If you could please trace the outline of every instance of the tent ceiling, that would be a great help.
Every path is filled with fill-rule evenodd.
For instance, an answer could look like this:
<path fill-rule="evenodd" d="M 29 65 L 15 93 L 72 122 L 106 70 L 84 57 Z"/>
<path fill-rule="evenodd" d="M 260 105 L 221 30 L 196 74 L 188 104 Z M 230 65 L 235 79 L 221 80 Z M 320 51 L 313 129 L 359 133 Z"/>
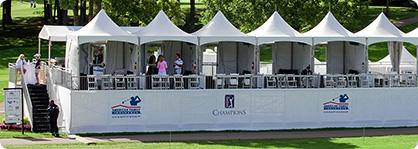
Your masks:
<path fill-rule="evenodd" d="M 222 12 L 218 11 L 211 21 L 199 30 L 191 34 L 198 36 L 200 39 L 200 45 L 210 43 L 223 41 L 242 42 L 249 43 L 255 45 L 256 41 L 255 37 L 247 35 L 241 32 L 231 24 L 228 20 L 223 14 Z"/>
<path fill-rule="evenodd" d="M 140 39 L 141 44 L 157 41 L 180 41 L 187 42 L 195 44 L 197 44 L 197 37 L 193 35 L 187 33 L 178 28 L 177 26 L 172 23 L 168 17 L 163 11 L 159 11 L 157 15 L 145 28 L 138 32 L 133 33 L 137 35 L 141 38 Z"/>
<path fill-rule="evenodd" d="M 312 40 L 311 38 L 307 37 L 300 37 L 300 33 L 291 27 L 280 15 L 276 10 L 271 16 L 265 23 L 255 30 L 247 34 L 252 36 L 256 36 L 257 40 L 258 40 L 258 44 L 263 44 L 276 42 L 281 41 L 285 41 L 300 42 L 308 44 L 311 44 Z"/>
<path fill-rule="evenodd" d="M 351 41 L 360 43 L 364 43 L 364 39 L 356 37 L 353 37 L 353 33 L 348 30 L 338 22 L 338 21 L 331 12 L 328 12 L 327 14 L 319 24 L 309 31 L 305 33 L 302 34 L 303 37 L 310 37 L 314 39 L 314 44 L 317 44 L 322 42 L 337 41 Z"/>
<path fill-rule="evenodd" d="M 404 33 L 398 29 L 395 25 L 392 24 L 389 20 L 384 14 L 383 11 L 373 22 L 359 32 L 355 33 L 354 37 L 363 37 L 368 38 L 368 45 L 379 42 L 394 41 L 403 41 L 403 39 Z"/>
<path fill-rule="evenodd" d="M 134 44 L 138 44 L 138 38 L 135 36 L 127 32 L 120 28 L 117 24 L 112 21 L 110 17 L 106 14 L 104 10 L 101 10 L 88 24 L 77 31 L 69 34 L 70 36 L 77 37 L 78 39 L 78 44 L 88 43 L 89 42 L 106 41 L 110 40 L 111 41 L 116 41 L 129 42 Z"/>

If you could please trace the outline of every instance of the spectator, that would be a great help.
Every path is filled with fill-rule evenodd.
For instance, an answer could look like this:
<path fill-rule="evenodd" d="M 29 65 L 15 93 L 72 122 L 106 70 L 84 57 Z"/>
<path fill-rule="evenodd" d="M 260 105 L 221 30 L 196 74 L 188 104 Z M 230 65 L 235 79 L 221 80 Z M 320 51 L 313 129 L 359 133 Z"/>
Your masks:
<path fill-rule="evenodd" d="M 31 7 L 36 8 L 36 0 L 30 0 L 30 8 L 33 8 Z"/>
<path fill-rule="evenodd" d="M 26 68 L 25 70 L 24 66 L 26 63 L 24 54 L 21 53 L 18 58 L 16 62 L 16 67 L 17 71 L 21 73 L 22 74 L 24 74 L 26 72 Z M 20 71 L 23 70 L 23 73 Z"/>
<path fill-rule="evenodd" d="M 59 137 L 57 122 L 57 121 L 59 114 L 59 108 L 54 102 L 54 100 L 50 100 L 49 106 L 48 108 L 48 112 L 50 127 L 50 131 L 53 136 L 58 137 Z"/>
<path fill-rule="evenodd" d="M 148 63 L 148 69 L 146 73 L 148 75 L 152 75 L 157 74 L 158 70 L 156 66 L 156 57 L 153 55 L 152 54 L 149 58 Z"/>
<path fill-rule="evenodd" d="M 174 63 L 175 74 L 180 75 L 182 74 L 183 60 L 182 61 L 181 57 L 179 53 L 176 53 L 176 61 L 174 62 L 175 64 Z"/>
<path fill-rule="evenodd" d="M 157 66 L 158 70 L 158 75 L 165 75 L 168 73 L 166 73 L 168 66 L 166 61 L 165 60 L 164 56 L 162 55 L 161 54 L 158 58 Z"/>
<path fill-rule="evenodd" d="M 310 69 L 310 65 L 308 65 L 303 71 L 302 69 L 301 75 L 312 75 L 313 74 L 311 70 Z"/>
<path fill-rule="evenodd" d="M 41 65 L 40 54 L 36 54 L 34 55 L 35 61 L 35 76 L 37 84 L 41 83 L 40 82 L 39 78 L 39 74 L 41 69 Z"/>

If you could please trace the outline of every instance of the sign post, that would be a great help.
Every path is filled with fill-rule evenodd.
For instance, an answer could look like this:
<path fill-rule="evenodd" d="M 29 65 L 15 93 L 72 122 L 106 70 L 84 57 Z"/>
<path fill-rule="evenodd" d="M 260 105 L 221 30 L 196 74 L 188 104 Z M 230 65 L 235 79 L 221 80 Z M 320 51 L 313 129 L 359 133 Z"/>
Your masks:
<path fill-rule="evenodd" d="M 24 114 L 23 101 L 23 89 L 21 88 L 4 88 L 5 108 L 5 123 L 8 124 L 19 124 L 17 123 L 21 122 L 21 129 L 23 135 L 24 133 Z"/>

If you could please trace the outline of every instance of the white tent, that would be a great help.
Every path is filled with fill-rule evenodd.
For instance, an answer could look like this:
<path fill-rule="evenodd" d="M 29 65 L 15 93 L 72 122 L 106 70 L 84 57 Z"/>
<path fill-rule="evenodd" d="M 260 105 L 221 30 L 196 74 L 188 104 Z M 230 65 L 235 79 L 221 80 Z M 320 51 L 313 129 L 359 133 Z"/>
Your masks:
<path fill-rule="evenodd" d="M 341 25 L 333 15 L 330 11 L 319 24 L 309 31 L 301 35 L 307 37 L 312 37 L 312 41 L 313 45 L 322 43 L 327 42 L 327 73 L 332 74 L 348 73 L 354 71 L 359 72 L 364 72 L 368 71 L 364 69 L 367 62 L 367 51 L 365 47 L 362 43 L 364 43 L 364 38 L 357 37 L 353 37 L 353 33 L 352 33 Z"/>
<path fill-rule="evenodd" d="M 415 64 L 416 62 L 416 58 L 404 47 L 402 47 L 402 50 L 400 58 L 400 62 L 401 66 L 403 64 Z M 387 55 L 387 56 L 375 63 L 382 64 L 391 64 L 391 59 L 390 55 Z"/>
<path fill-rule="evenodd" d="M 416 45 L 417 50 L 418 48 L 418 28 L 417 28 L 412 31 L 404 35 L 405 39 L 406 38 L 405 40 Z M 418 63 L 416 60 L 416 70 L 418 70 Z M 417 55 L 418 57 L 418 53 L 417 51 Z"/>
<path fill-rule="evenodd" d="M 159 12 L 153 20 L 145 27 L 144 27 L 141 31 L 133 33 L 140 37 L 140 44 L 143 44 L 151 42 L 160 41 L 179 41 L 192 43 L 197 45 L 197 37 L 193 35 L 187 33 L 178 28 L 177 26 L 172 23 L 168 17 L 163 11 L 159 11 Z"/>
<path fill-rule="evenodd" d="M 41 48 L 41 39 L 46 40 L 48 40 L 48 59 L 50 59 L 52 42 L 66 42 L 67 38 L 67 35 L 73 32 L 77 31 L 83 27 L 81 26 L 66 26 L 48 25 L 44 25 L 40 32 L 39 31 L 38 39 L 39 37 L 38 49 L 38 53 L 41 54 L 40 52 Z M 121 27 L 121 28 L 129 33 L 137 32 L 138 31 L 142 29 L 144 27 L 135 27 L 127 26 L 125 27 Z"/>
<path fill-rule="evenodd" d="M 399 73 L 399 67 L 402 44 L 403 41 L 405 40 L 404 37 L 405 34 L 389 21 L 389 19 L 385 16 L 383 12 L 373 21 L 373 22 L 363 29 L 355 34 L 354 36 L 358 37 L 362 37 L 366 38 L 366 46 L 370 45 L 374 43 L 383 42 L 389 42 L 388 47 L 392 63 L 393 72 L 394 71 L 395 71 Z"/>
<path fill-rule="evenodd" d="M 111 69 L 108 73 L 114 71 L 120 67 L 126 67 L 126 65 L 133 65 L 134 62 L 130 62 L 130 59 L 125 57 L 128 55 L 135 58 L 135 50 L 134 45 L 138 44 L 138 38 L 135 36 L 126 32 L 113 22 L 110 17 L 106 14 L 104 10 L 101 10 L 88 24 L 79 30 L 75 32 L 71 33 L 67 36 L 66 49 L 66 62 L 65 66 L 67 70 L 71 71 L 72 75 L 78 76 L 82 73 L 88 74 L 89 70 L 89 61 L 91 53 L 90 48 L 90 44 L 85 43 L 96 43 L 98 42 L 106 44 L 105 55 L 106 66 L 106 70 Z M 120 62 L 125 65 L 121 66 Z M 124 50 L 131 50 L 128 52 Z M 130 63 L 125 62 L 126 60 Z"/>
<path fill-rule="evenodd" d="M 200 49 L 205 49 L 206 44 L 212 43 L 217 44 L 217 62 L 218 66 L 216 72 L 228 74 L 229 73 L 249 72 L 253 72 L 256 61 L 255 58 L 255 53 L 254 46 L 256 43 L 256 38 L 253 36 L 247 35 L 241 32 L 231 24 L 222 12 L 218 11 L 211 21 L 199 30 L 191 34 L 198 36 Z M 202 64 L 201 59 L 199 59 L 199 64 Z M 199 52 L 199 58 L 203 53 Z M 199 70 L 201 70 L 201 65 L 199 65 Z"/>
<path fill-rule="evenodd" d="M 198 44 L 197 36 L 189 34 L 180 29 L 174 24 L 170 20 L 168 16 L 161 10 L 156 16 L 145 28 L 138 32 L 133 33 L 140 37 L 141 51 L 141 60 L 142 58 L 141 68 L 144 73 L 146 68 L 147 58 L 146 52 L 151 43 L 156 43 L 161 46 L 161 51 L 165 58 L 169 66 L 173 66 L 172 65 L 176 59 L 176 53 L 179 53 L 182 57 L 184 63 L 183 68 L 184 71 L 193 71 L 193 64 L 197 63 L 196 48 L 197 42 Z M 168 74 L 174 73 L 174 67 L 168 67 Z"/>
<path fill-rule="evenodd" d="M 367 45 L 369 45 L 380 42 L 394 41 L 398 41 L 400 42 L 404 41 L 403 37 L 404 33 L 398 29 L 395 25 L 392 24 L 389 20 L 384 14 L 383 11 L 373 22 L 366 27 L 360 31 L 354 34 L 354 37 L 360 37 L 367 38 Z"/>
<path fill-rule="evenodd" d="M 273 67 L 272 69 L 273 73 L 277 73 L 283 70 L 295 70 L 300 72 L 308 65 L 313 65 L 312 52 L 311 46 L 312 38 L 308 37 L 301 37 L 300 33 L 294 29 L 275 11 L 271 16 L 265 23 L 255 30 L 249 33 L 248 35 L 256 36 L 258 45 L 273 43 L 272 49 Z"/>

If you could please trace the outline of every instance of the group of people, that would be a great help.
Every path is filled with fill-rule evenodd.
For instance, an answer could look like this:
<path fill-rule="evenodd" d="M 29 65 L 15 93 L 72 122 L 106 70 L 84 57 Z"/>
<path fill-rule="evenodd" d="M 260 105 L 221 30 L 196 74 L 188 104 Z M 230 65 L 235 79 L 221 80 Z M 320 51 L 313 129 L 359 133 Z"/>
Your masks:
<path fill-rule="evenodd" d="M 148 75 L 156 75 L 154 74 L 163 75 L 167 75 L 168 64 L 165 60 L 165 58 L 163 55 L 159 55 L 157 59 L 157 61 L 155 55 L 151 55 L 149 58 L 148 65 L 148 69 L 146 73 Z M 183 60 L 181 59 L 181 55 L 178 53 L 176 53 L 176 60 L 175 60 L 173 65 L 174 69 L 174 74 L 177 75 L 181 75 L 183 72 Z"/>
<path fill-rule="evenodd" d="M 18 75 L 25 75 L 25 74 L 27 70 L 25 67 L 28 66 L 29 63 L 26 61 L 25 56 L 23 53 L 21 53 L 16 61 L 15 66 L 18 73 Z M 39 75 L 41 68 L 41 63 L 40 54 L 35 54 L 34 57 L 34 59 L 32 63 L 34 64 L 35 72 L 36 85 L 40 83 L 40 79 Z"/>

